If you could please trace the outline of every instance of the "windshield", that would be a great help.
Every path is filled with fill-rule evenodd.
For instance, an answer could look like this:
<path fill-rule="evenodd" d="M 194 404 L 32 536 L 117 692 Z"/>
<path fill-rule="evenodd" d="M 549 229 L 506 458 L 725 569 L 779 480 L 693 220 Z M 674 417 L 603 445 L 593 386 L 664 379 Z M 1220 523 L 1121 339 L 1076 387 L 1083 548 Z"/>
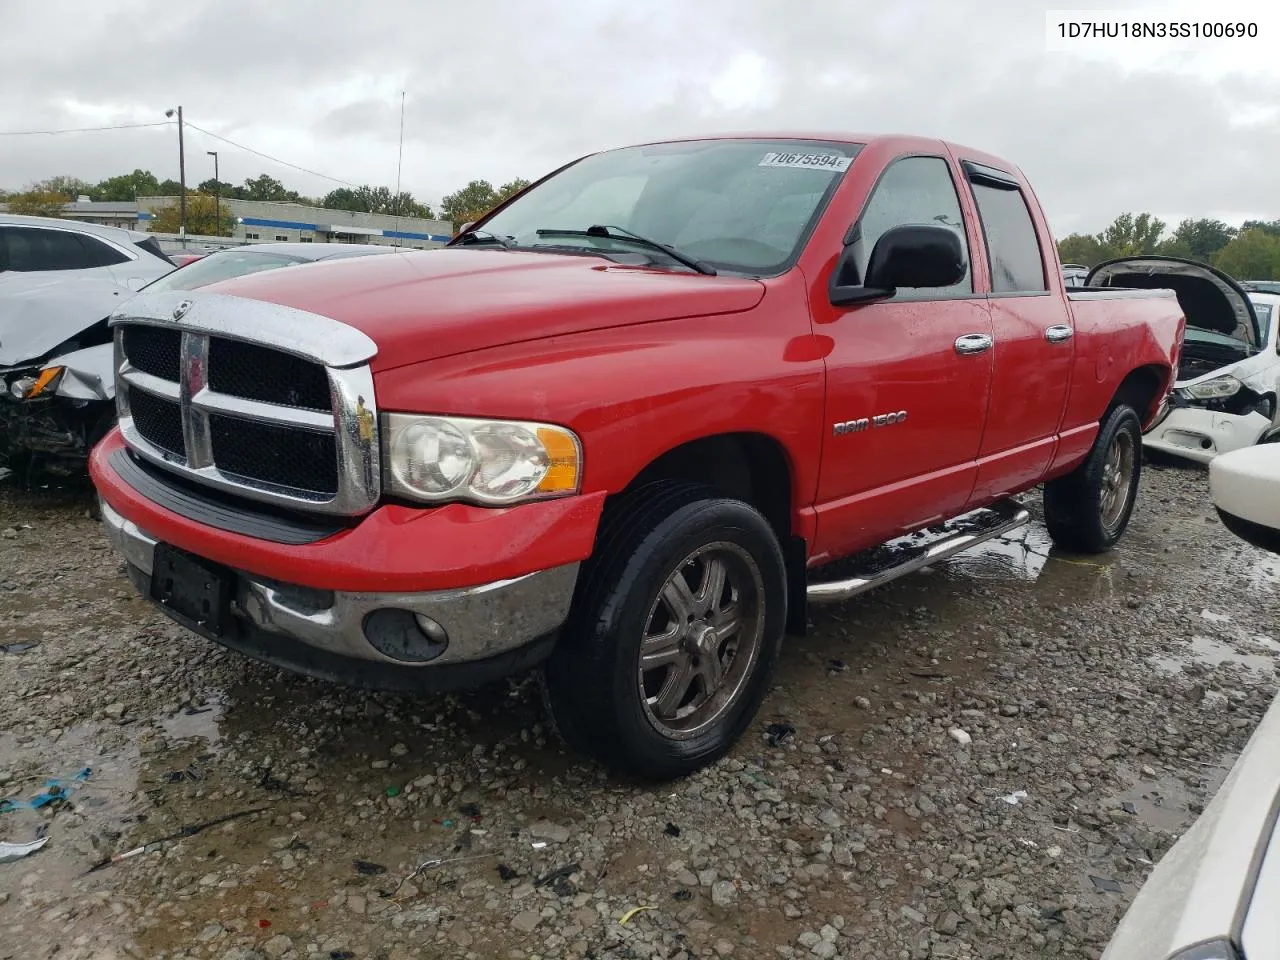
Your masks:
<path fill-rule="evenodd" d="M 192 290 L 219 281 L 307 261 L 302 258 L 277 253 L 253 252 L 246 250 L 226 250 L 212 253 L 172 272 L 146 286 L 147 291 Z"/>
<path fill-rule="evenodd" d="M 538 231 L 584 230 L 593 226 L 618 227 L 724 271 L 755 276 L 775 275 L 789 268 L 861 145 L 808 141 L 704 140 L 625 148 L 586 157 L 531 189 L 479 226 L 482 231 L 513 239 L 517 247 L 534 249 L 572 246 L 613 256 L 635 255 L 665 265 L 679 265 L 663 253 L 620 236 L 540 236 Z"/>

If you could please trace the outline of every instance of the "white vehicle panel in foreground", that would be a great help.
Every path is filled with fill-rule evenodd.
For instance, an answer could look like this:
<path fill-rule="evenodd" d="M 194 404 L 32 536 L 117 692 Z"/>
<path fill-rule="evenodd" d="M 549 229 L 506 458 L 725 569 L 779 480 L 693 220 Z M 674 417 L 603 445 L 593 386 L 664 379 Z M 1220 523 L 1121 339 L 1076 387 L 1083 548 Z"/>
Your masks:
<path fill-rule="evenodd" d="M 1280 701 L 1275 699 L 1217 794 L 1199 818 L 1157 864 L 1130 907 L 1104 953 L 1103 960 L 1215 960 L 1235 960 L 1240 955 L 1227 949 L 1191 952 L 1191 948 L 1212 943 L 1239 944 L 1242 922 L 1253 898 L 1262 858 L 1271 840 L 1280 790 Z M 1277 960 L 1280 943 L 1273 942 L 1246 956 L 1248 960 Z M 1257 910 L 1280 913 L 1280 904 L 1259 901 Z M 1280 864 L 1267 863 L 1267 882 L 1272 884 L 1271 871 L 1280 871 Z"/>

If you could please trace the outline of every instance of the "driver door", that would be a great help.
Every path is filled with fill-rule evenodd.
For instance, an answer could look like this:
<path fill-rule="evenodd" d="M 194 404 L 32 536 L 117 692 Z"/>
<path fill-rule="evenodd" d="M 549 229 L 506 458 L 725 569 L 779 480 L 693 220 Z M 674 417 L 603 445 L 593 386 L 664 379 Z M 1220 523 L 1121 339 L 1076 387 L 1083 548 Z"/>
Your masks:
<path fill-rule="evenodd" d="M 975 290 L 971 258 L 973 243 L 965 225 L 952 162 L 944 156 L 906 156 L 891 162 L 870 194 L 853 232 L 853 253 L 862 277 L 878 237 L 893 227 L 910 224 L 946 225 L 958 231 L 969 267 L 961 281 L 950 288 L 902 288 L 889 300 L 845 307 L 815 302 L 815 318 L 835 343 L 827 359 L 827 412 L 819 481 L 817 553 L 839 557 L 962 512 L 974 487 L 993 370 L 993 331 L 985 292 Z"/>

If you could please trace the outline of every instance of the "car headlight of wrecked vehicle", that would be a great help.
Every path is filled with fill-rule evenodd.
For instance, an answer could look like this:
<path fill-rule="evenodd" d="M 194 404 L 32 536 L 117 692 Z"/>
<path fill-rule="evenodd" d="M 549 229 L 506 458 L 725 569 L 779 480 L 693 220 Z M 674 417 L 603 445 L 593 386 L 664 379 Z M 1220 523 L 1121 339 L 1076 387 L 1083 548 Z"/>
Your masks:
<path fill-rule="evenodd" d="M 29 400 L 34 399 L 47 392 L 53 393 L 65 370 L 63 366 L 50 366 L 41 370 L 37 377 L 26 377 L 15 380 L 10 386 L 10 392 L 14 399 L 21 400 Z"/>
<path fill-rule="evenodd" d="M 1242 382 L 1232 375 L 1223 375 L 1206 381 L 1181 388 L 1179 392 L 1187 399 L 1203 401 L 1221 399 L 1232 396 L 1239 392 L 1243 386 Z"/>
<path fill-rule="evenodd" d="M 562 427 L 540 423 L 391 413 L 383 416 L 386 489 L 389 494 L 432 503 L 461 501 L 493 506 L 574 494 L 580 490 L 582 467 L 581 443 L 574 433 Z"/>

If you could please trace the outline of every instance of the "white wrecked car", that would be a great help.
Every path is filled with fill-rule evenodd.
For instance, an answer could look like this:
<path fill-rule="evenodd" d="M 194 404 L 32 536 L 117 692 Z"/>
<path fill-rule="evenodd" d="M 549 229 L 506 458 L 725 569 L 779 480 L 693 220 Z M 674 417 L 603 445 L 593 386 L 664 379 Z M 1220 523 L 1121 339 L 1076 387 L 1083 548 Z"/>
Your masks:
<path fill-rule="evenodd" d="M 1087 282 L 1090 286 L 1155 287 L 1174 289 L 1188 319 L 1177 377 L 1167 410 L 1144 435 L 1145 448 L 1206 464 L 1221 453 L 1255 445 L 1277 427 L 1277 397 L 1280 392 L 1280 354 L 1277 347 L 1277 316 L 1280 312 L 1280 295 L 1247 291 L 1237 282 L 1209 265 L 1170 258 L 1152 256 L 1119 259 L 1095 266 Z"/>
<path fill-rule="evenodd" d="M 84 474 L 87 454 L 115 422 L 113 347 L 105 319 L 135 292 L 103 279 L 32 273 L 6 278 L 0 285 L 0 467 L 28 467 L 38 459 L 41 469 L 51 475 L 76 476 Z M 332 259 L 394 254 L 399 248 L 387 245 L 315 243 L 263 243 L 224 249 L 198 258 L 146 285 L 146 291 L 190 290 L 251 273 Z"/>

